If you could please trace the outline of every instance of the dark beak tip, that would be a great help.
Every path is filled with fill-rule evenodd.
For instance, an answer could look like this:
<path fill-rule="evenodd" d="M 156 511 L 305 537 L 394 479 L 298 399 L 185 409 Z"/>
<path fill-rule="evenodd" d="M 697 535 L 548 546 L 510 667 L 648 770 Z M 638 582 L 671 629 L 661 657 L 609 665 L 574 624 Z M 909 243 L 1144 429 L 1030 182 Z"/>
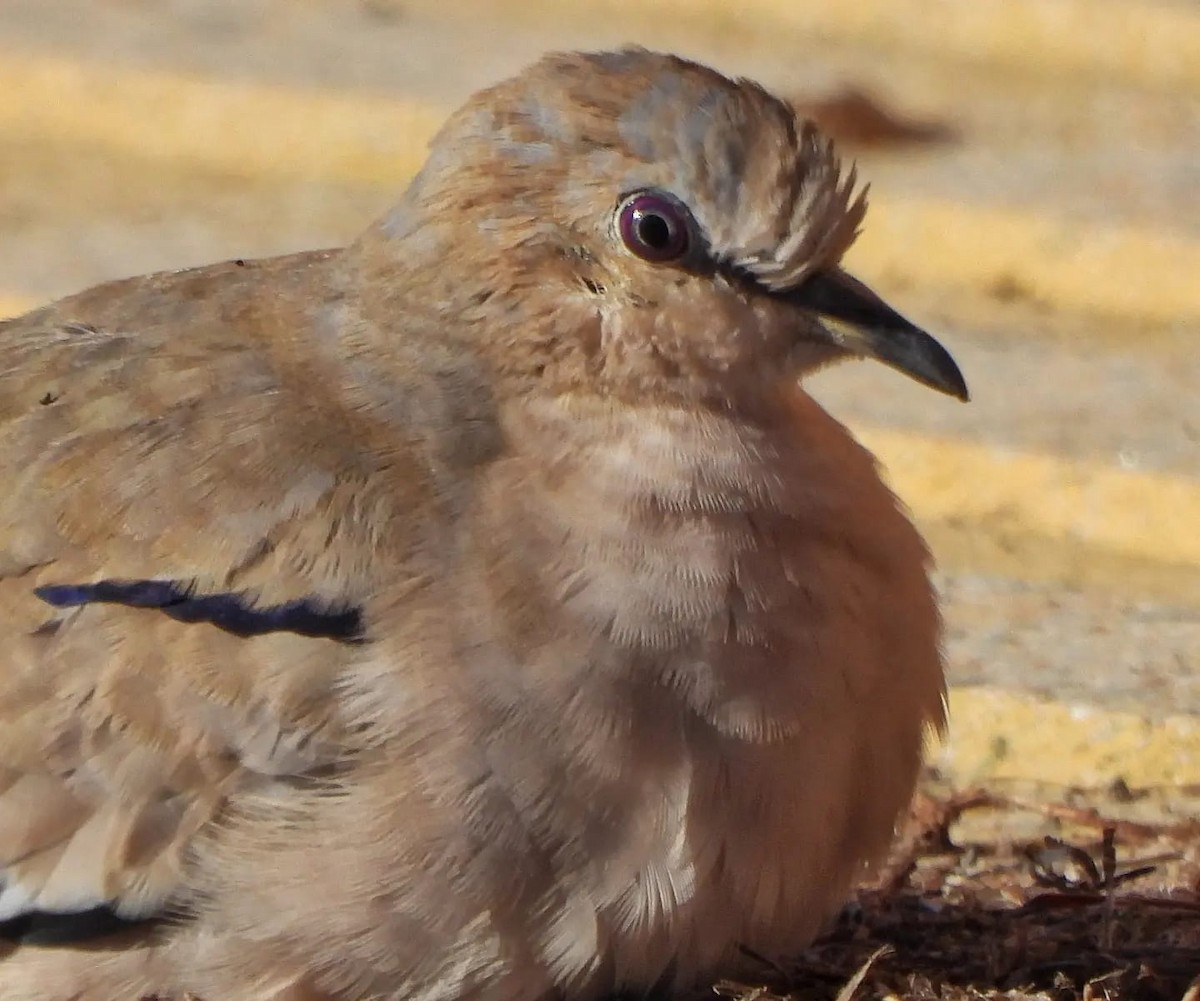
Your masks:
<path fill-rule="evenodd" d="M 960 370 L 955 366 L 952 373 L 947 380 L 943 388 L 946 393 L 961 402 L 966 403 L 971 401 L 970 391 Z"/>
<path fill-rule="evenodd" d="M 918 337 L 917 343 L 921 346 L 917 356 L 923 355 L 927 373 L 927 384 L 936 389 L 965 403 L 970 401 L 970 393 L 964 375 L 951 354 L 943 345 L 927 333 L 916 328 L 911 328 Z"/>

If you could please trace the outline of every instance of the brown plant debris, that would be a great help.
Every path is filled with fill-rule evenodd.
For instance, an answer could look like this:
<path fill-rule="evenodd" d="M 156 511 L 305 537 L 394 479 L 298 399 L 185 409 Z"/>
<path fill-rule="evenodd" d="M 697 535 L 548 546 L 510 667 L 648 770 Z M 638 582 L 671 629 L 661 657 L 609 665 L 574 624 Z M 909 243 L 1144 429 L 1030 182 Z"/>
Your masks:
<path fill-rule="evenodd" d="M 1106 790 L 1061 790 L 1013 787 L 949 791 L 932 775 L 917 798 L 889 861 L 821 940 L 787 964 L 763 966 L 760 981 L 718 983 L 715 994 L 738 1001 L 1149 1001 L 1200 1001 L 1200 790 L 1180 788 L 1132 791 L 1119 781 Z"/>
<path fill-rule="evenodd" d="M 957 129 L 945 122 L 912 119 L 888 107 L 876 96 L 854 85 L 845 85 L 836 92 L 820 97 L 797 97 L 792 102 L 799 112 L 817 122 L 823 131 L 838 142 L 850 147 L 896 147 L 949 144 L 960 138 Z"/>

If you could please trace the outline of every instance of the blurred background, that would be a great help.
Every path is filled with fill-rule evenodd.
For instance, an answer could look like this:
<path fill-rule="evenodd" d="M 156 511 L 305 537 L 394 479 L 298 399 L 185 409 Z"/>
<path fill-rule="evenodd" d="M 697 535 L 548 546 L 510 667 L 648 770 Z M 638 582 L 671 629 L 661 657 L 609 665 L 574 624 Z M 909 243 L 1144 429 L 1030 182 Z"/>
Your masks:
<path fill-rule="evenodd" d="M 420 163 L 426 142 L 444 115 L 480 86 L 516 71 L 547 49 L 639 44 L 676 51 L 761 81 L 821 121 L 871 184 L 871 210 L 848 267 L 953 349 L 975 395 L 967 407 L 919 388 L 878 366 L 853 366 L 819 378 L 813 390 L 874 449 L 935 549 L 947 615 L 954 731 L 938 762 L 962 781 L 1033 776 L 1071 783 L 1200 783 L 1200 3 L 1172 0 L 563 0 L 0 0 L 0 316 L 117 276 L 343 243 L 385 210 Z"/>

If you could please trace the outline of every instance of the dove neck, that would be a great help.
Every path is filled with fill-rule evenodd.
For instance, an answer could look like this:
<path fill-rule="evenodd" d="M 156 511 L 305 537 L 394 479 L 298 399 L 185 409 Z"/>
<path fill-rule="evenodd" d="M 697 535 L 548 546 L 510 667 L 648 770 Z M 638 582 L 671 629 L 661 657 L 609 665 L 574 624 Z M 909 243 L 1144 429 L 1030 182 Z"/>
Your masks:
<path fill-rule="evenodd" d="M 654 509 L 677 512 L 750 511 L 775 507 L 784 500 L 777 495 L 779 448 L 769 424 L 719 413 L 707 408 L 669 405 L 608 405 L 588 400 L 569 399 L 555 402 L 535 402 L 521 409 L 523 420 L 538 427 L 541 440 L 556 437 L 560 442 L 555 459 L 546 465 L 565 480 L 571 478 L 576 489 L 608 498 L 619 511 L 639 512 Z"/>
<path fill-rule="evenodd" d="M 853 632 L 859 609 L 835 607 L 847 573 L 872 594 L 902 593 L 926 614 L 932 614 L 923 544 L 875 473 L 872 458 L 834 421 L 805 396 L 789 424 L 750 425 L 704 413 L 668 409 L 612 410 L 580 401 L 530 405 L 505 417 L 509 455 L 490 467 L 479 494 L 470 531 L 473 566 L 482 566 L 470 615 L 485 615 L 514 672 L 526 674 L 530 691 L 606 686 L 636 670 L 724 732 L 753 739 L 787 737 L 813 710 L 836 711 L 872 678 L 847 676 L 837 663 L 819 671 L 790 668 L 811 662 Z"/>

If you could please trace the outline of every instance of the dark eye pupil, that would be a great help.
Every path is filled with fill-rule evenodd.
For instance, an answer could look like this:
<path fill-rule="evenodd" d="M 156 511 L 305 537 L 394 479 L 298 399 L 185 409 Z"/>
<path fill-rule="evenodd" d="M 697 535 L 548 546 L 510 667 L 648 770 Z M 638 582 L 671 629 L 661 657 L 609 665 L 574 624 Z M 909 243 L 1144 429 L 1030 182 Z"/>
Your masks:
<path fill-rule="evenodd" d="M 637 235 L 642 242 L 649 247 L 658 250 L 663 250 L 670 247 L 673 237 L 671 225 L 661 216 L 653 214 L 642 213 L 637 222 Z"/>

